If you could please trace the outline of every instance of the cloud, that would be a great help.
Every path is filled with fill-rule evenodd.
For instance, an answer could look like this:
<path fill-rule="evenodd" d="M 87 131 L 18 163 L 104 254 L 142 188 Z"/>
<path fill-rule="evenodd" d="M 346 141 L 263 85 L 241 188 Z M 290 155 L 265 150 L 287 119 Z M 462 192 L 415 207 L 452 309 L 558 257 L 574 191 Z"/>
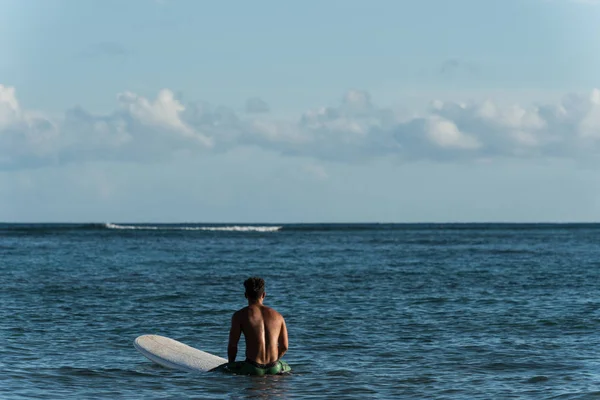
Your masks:
<path fill-rule="evenodd" d="M 377 106 L 366 91 L 350 90 L 341 99 L 338 105 L 317 107 L 304 112 L 295 120 L 278 119 L 274 116 L 262 113 L 237 114 L 233 109 L 201 102 L 181 103 L 169 89 L 161 90 L 153 100 L 130 92 L 118 93 L 115 112 L 104 115 L 97 115 L 80 108 L 69 109 L 61 119 L 48 118 L 41 113 L 23 109 L 18 102 L 15 89 L 0 85 L 0 169 L 15 169 L 102 160 L 152 162 L 176 157 L 184 153 L 200 155 L 210 152 L 226 152 L 238 147 L 253 146 L 290 156 L 301 156 L 319 160 L 357 163 L 383 156 L 393 156 L 405 161 L 423 160 L 488 162 L 496 158 L 515 157 L 521 158 L 546 157 L 578 158 L 587 155 L 596 156 L 600 149 L 600 90 L 596 89 L 587 94 L 567 94 L 557 104 L 503 105 L 492 100 L 467 103 L 456 101 L 433 101 L 428 109 L 410 118 L 402 117 L 391 109 Z"/>
<path fill-rule="evenodd" d="M 55 121 L 21 108 L 16 98 L 14 89 L 0 84 L 0 169 L 14 169 L 47 165 L 59 165 L 64 163 L 99 160 L 148 161 L 169 157 L 177 150 L 187 148 L 204 149 L 212 147 L 212 140 L 192 128 L 180 118 L 184 108 L 174 97 L 170 90 L 161 90 L 154 102 L 129 92 L 117 95 L 118 109 L 109 115 L 94 115 L 80 108 L 75 108 L 67 111 L 62 119 Z"/>
<path fill-rule="evenodd" d="M 265 113 L 270 111 L 269 106 L 266 102 L 259 98 L 255 97 L 247 100 L 245 109 L 247 113 Z"/>
<path fill-rule="evenodd" d="M 454 122 L 438 116 L 428 117 L 425 124 L 425 132 L 428 139 L 440 148 L 476 149 L 481 147 L 481 143 L 474 137 L 462 133 Z"/>
<path fill-rule="evenodd" d="M 4 86 L 0 84 L 0 166 L 43 163 L 45 160 L 53 158 L 59 150 L 59 142 L 57 138 L 60 129 L 50 120 L 36 113 L 24 110 L 20 106 L 16 98 L 14 88 Z"/>

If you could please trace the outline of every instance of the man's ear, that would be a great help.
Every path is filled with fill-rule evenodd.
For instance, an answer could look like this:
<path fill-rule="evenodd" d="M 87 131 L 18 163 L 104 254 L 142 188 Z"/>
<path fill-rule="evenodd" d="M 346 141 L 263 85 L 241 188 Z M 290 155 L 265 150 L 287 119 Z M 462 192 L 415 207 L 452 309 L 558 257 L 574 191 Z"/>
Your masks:
<path fill-rule="evenodd" d="M 263 300 L 266 296 L 266 292 L 263 292 L 262 296 L 261 297 Z"/>
<path fill-rule="evenodd" d="M 248 298 L 246 291 L 244 294 L 245 298 Z"/>

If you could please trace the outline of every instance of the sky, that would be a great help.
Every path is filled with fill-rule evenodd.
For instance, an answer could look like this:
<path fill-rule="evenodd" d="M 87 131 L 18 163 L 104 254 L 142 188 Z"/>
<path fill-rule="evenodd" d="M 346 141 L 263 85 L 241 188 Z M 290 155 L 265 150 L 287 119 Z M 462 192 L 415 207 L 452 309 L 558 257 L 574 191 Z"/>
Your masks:
<path fill-rule="evenodd" d="M 257 0 L 0 0 L 0 222 L 227 222 L 252 223 L 317 222 L 597 222 L 600 218 L 600 2 L 589 0 L 311 0 L 295 1 Z"/>

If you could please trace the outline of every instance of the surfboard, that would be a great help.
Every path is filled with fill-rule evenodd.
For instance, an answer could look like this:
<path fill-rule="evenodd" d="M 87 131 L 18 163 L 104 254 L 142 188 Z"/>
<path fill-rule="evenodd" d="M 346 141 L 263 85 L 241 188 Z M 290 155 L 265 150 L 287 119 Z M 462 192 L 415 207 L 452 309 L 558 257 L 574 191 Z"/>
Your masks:
<path fill-rule="evenodd" d="M 164 336 L 147 334 L 137 337 L 134 342 L 134 347 L 143 355 L 150 360 L 165 367 L 190 372 L 206 372 L 222 364 L 227 363 L 226 359 L 200 350 L 173 339 Z"/>

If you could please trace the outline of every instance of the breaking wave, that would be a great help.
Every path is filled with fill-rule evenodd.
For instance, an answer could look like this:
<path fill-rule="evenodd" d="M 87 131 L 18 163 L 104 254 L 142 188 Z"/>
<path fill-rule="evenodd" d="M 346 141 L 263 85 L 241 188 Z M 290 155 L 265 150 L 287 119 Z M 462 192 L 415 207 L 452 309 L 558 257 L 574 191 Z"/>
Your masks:
<path fill-rule="evenodd" d="M 587 229 L 595 231 L 600 229 L 600 224 L 596 223 L 531 223 L 527 224 L 499 223 L 358 223 L 288 223 L 279 225 L 257 224 L 253 225 L 229 223 L 132 223 L 0 223 L 0 236 L 11 235 L 53 235 L 77 231 L 81 232 L 113 230 L 178 231 L 249 232 L 265 233 L 282 231 L 291 232 L 295 231 L 308 233 L 326 231 L 360 231 L 375 230 L 379 231 L 420 230 L 442 231 L 465 230 L 488 232 L 505 230 L 508 234 L 512 231 L 567 229 Z"/>
<path fill-rule="evenodd" d="M 109 229 L 132 230 L 169 230 L 192 231 L 214 231 L 237 232 L 275 232 L 281 230 L 283 226 L 236 226 L 238 225 L 230 226 L 167 226 L 145 225 L 124 225 L 109 223 L 104 224 L 104 226 Z"/>

